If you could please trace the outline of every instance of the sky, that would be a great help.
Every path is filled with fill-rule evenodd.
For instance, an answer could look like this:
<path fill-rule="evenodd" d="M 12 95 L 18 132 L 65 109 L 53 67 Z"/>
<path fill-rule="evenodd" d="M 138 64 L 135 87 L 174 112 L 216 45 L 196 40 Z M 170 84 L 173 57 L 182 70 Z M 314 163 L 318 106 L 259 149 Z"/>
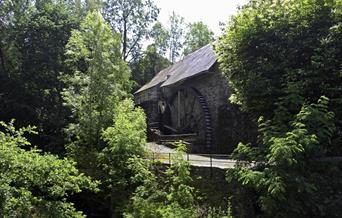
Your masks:
<path fill-rule="evenodd" d="M 159 20 L 166 26 L 168 25 L 168 19 L 172 12 L 173 11 L 180 16 L 184 17 L 186 23 L 200 21 L 204 22 L 215 33 L 215 37 L 221 35 L 221 29 L 218 22 L 222 22 L 226 23 L 231 15 L 234 15 L 237 11 L 237 7 L 247 3 L 249 0 L 154 0 L 157 7 L 161 9 L 159 16 Z"/>

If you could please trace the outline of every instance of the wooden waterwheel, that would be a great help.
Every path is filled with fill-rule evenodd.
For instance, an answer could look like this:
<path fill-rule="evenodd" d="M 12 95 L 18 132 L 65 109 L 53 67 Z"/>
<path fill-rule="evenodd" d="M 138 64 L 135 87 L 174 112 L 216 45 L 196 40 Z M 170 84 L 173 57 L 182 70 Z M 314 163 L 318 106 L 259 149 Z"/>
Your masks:
<path fill-rule="evenodd" d="M 206 100 L 202 94 L 198 90 L 194 88 L 183 88 L 173 93 L 170 98 L 166 99 L 166 108 L 163 112 L 163 122 L 164 128 L 168 130 L 171 134 L 196 135 L 196 143 L 204 145 L 208 150 L 212 144 L 212 128 L 211 117 L 208 105 Z"/>

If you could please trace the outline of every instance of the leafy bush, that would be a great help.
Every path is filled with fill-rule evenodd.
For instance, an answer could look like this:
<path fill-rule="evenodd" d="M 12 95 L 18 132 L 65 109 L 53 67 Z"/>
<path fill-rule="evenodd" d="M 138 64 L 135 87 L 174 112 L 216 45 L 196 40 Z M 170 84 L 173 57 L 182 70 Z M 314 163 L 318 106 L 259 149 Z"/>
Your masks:
<path fill-rule="evenodd" d="M 114 124 L 112 127 L 108 127 L 102 134 L 103 139 L 107 142 L 107 146 L 102 151 L 99 156 L 100 162 L 102 163 L 103 169 L 108 170 L 109 179 L 110 183 L 125 184 L 128 179 L 124 172 L 127 168 L 129 158 L 135 155 L 141 156 L 144 151 L 144 147 L 146 143 L 146 120 L 144 112 L 141 108 L 135 108 L 132 100 L 126 99 L 118 104 L 117 108 L 115 109 Z"/>
<path fill-rule="evenodd" d="M 334 114 L 328 110 L 328 98 L 322 97 L 317 104 L 312 104 L 304 106 L 296 116 L 295 120 L 289 124 L 292 129 L 288 132 L 277 131 L 275 127 L 268 122 L 261 120 L 259 125 L 261 146 L 253 149 L 248 145 L 240 143 L 234 154 L 237 159 L 241 160 L 238 164 L 236 169 L 233 169 L 228 172 L 228 181 L 237 180 L 244 186 L 255 188 L 259 195 L 259 202 L 264 217 L 340 217 L 342 213 L 341 208 L 341 199 L 340 194 L 342 193 L 341 184 L 342 174 L 341 169 L 337 166 L 328 162 L 320 161 L 326 155 L 326 150 L 324 140 L 330 140 L 335 130 L 333 123 Z"/>
<path fill-rule="evenodd" d="M 178 144 L 177 154 L 173 157 L 171 166 L 166 171 L 164 175 L 157 177 L 157 175 L 151 171 L 152 165 L 146 160 L 135 158 L 131 161 L 131 167 L 135 174 L 132 181 L 143 184 L 137 188 L 131 199 L 131 203 L 128 208 L 128 210 L 125 214 L 125 217 L 145 217 L 182 218 L 199 217 L 199 209 L 197 203 L 196 204 L 197 196 L 194 187 L 191 186 L 190 165 L 184 158 L 185 146 L 182 144 Z"/>
<path fill-rule="evenodd" d="M 111 201 L 110 206 L 115 208 L 117 214 L 124 206 L 134 188 L 130 179 L 133 174 L 132 170 L 129 169 L 129 159 L 133 156 L 142 156 L 144 152 L 144 147 L 146 143 L 146 118 L 142 108 L 134 108 L 134 103 L 130 98 L 118 103 L 118 104 L 114 111 L 113 126 L 109 127 L 102 133 L 102 137 L 105 142 L 107 142 L 105 148 L 98 154 L 98 162 L 101 167 L 102 174 L 101 172 L 102 181 L 109 191 Z"/>
<path fill-rule="evenodd" d="M 4 217 L 83 217 L 82 212 L 75 210 L 73 203 L 67 201 L 68 196 L 74 193 L 78 193 L 84 190 L 96 190 L 97 183 L 80 173 L 75 166 L 75 162 L 68 159 L 59 159 L 55 156 L 46 154 L 41 154 L 41 151 L 35 148 L 28 150 L 24 147 L 30 145 L 24 136 L 25 133 L 35 133 L 34 128 L 30 127 L 15 129 L 12 122 L 8 124 L 0 122 L 1 129 L 0 134 L 0 214 Z"/>

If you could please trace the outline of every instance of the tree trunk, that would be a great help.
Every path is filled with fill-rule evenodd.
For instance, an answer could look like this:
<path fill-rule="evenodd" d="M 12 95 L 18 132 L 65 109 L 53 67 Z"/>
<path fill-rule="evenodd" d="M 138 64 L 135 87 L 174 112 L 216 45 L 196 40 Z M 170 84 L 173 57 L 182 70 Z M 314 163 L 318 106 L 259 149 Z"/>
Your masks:
<path fill-rule="evenodd" d="M 127 49 L 127 24 L 126 20 L 124 20 L 123 37 L 123 49 L 122 53 L 123 59 L 124 60 L 126 61 L 127 57 L 127 53 L 126 55 Z"/>
<path fill-rule="evenodd" d="M 6 73 L 5 64 L 3 53 L 1 45 L 0 47 L 0 57 L 1 65 L 4 75 Z"/>

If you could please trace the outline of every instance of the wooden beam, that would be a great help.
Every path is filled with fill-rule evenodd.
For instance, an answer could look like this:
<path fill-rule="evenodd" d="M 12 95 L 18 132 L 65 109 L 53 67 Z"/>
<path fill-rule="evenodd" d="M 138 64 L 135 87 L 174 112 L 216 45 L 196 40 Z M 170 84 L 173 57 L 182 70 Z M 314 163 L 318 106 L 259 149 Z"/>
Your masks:
<path fill-rule="evenodd" d="M 177 127 L 180 127 L 181 123 L 180 118 L 180 99 L 181 95 L 180 97 L 180 91 L 178 91 L 178 100 L 177 98 L 178 103 L 178 107 L 177 114 L 178 112 L 177 117 Z"/>

